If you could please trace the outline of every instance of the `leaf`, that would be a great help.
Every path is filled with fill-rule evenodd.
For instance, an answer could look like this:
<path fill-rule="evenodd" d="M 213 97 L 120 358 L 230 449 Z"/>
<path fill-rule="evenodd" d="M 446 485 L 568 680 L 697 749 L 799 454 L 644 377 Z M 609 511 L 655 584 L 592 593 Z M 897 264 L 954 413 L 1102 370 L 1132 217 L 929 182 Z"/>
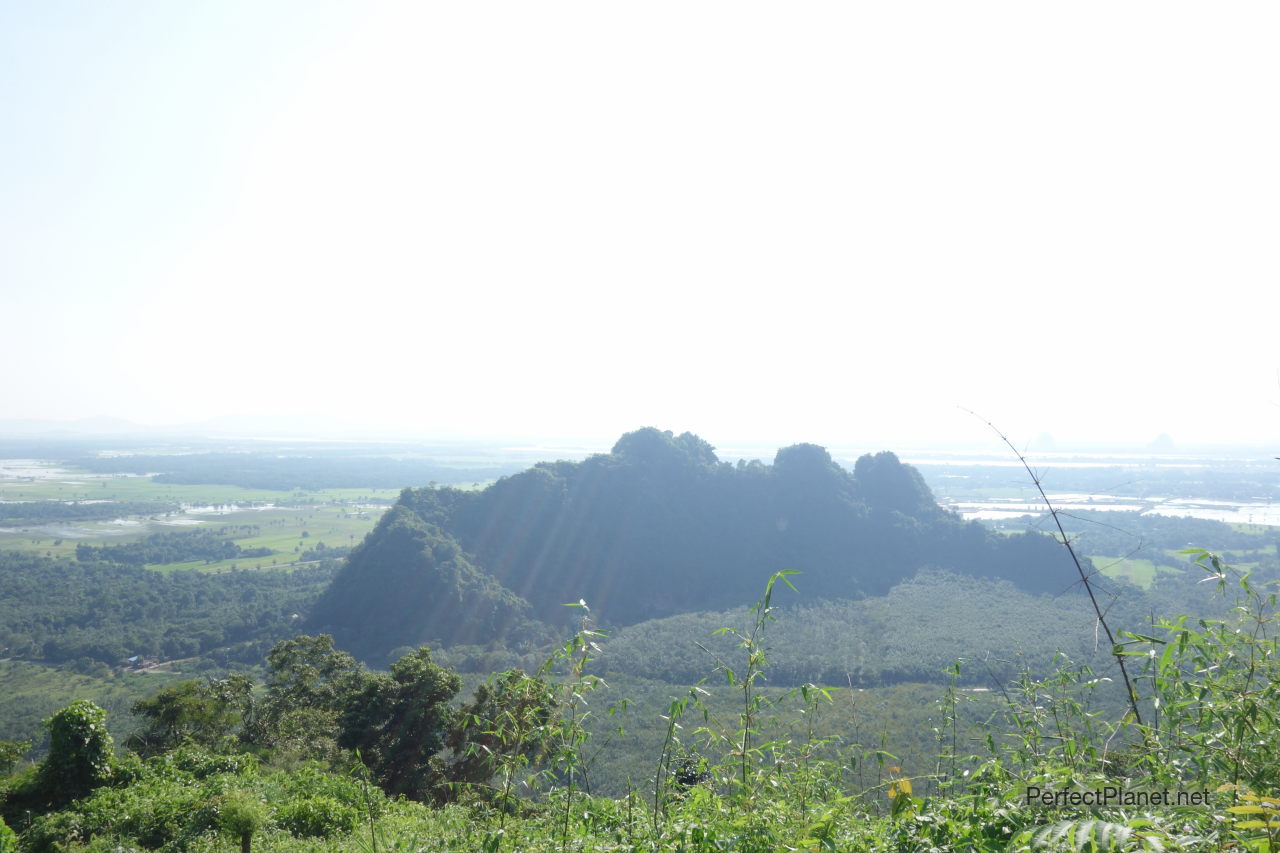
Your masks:
<path fill-rule="evenodd" d="M 900 796 L 908 796 L 912 794 L 912 786 L 909 779 L 904 778 L 895 780 L 890 783 L 888 790 L 888 795 L 890 799 L 895 799 Z"/>

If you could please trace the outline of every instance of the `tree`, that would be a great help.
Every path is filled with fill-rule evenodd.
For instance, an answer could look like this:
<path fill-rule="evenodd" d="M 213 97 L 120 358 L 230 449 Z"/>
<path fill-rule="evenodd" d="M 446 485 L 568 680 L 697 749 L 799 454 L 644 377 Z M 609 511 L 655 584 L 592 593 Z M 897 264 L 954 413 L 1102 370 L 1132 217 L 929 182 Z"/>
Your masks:
<path fill-rule="evenodd" d="M 508 796 L 516 774 L 520 768 L 544 755 L 548 746 L 549 727 L 556 710 L 556 696 L 553 688 L 544 677 L 531 676 L 520 670 L 510 670 L 489 678 L 489 682 L 478 687 L 471 701 L 460 708 L 446 744 L 455 755 L 446 772 L 452 787 L 446 794 L 451 797 L 464 785 L 482 785 L 500 773 L 503 799 Z"/>
<path fill-rule="evenodd" d="M 55 808 L 87 795 L 94 789 L 110 781 L 113 769 L 112 739 L 107 729 L 105 710 L 88 700 L 77 700 L 44 722 L 50 733 L 50 751 L 38 770 L 37 785 Z"/>
<path fill-rule="evenodd" d="M 357 750 L 379 784 L 390 795 L 403 795 L 410 799 L 425 800 L 442 780 L 443 766 L 436 757 L 445 744 L 447 734 L 453 725 L 454 715 L 449 703 L 461 687 L 461 680 L 457 673 L 432 662 L 430 649 L 422 647 L 392 664 L 390 674 L 368 675 L 363 689 L 351 697 L 342 715 L 339 746 Z"/>
<path fill-rule="evenodd" d="M 219 810 L 219 825 L 224 833 L 239 841 L 241 846 L 241 853 L 251 853 L 252 845 L 252 836 L 265 825 L 269 817 L 266 806 L 252 794 L 245 791 L 232 791 L 223 798 Z"/>
<path fill-rule="evenodd" d="M 145 719 L 145 726 L 131 736 L 125 745 L 145 758 L 168 751 L 188 739 L 211 749 L 217 749 L 226 745 L 233 732 L 251 713 L 253 681 L 242 675 L 232 675 L 228 679 L 208 682 L 186 681 L 163 689 L 152 697 L 140 700 L 133 705 L 131 712 Z"/>
<path fill-rule="evenodd" d="M 0 741 L 0 774 L 5 774 L 10 772 L 15 764 L 31 749 L 31 743 L 23 741 Z"/>
<path fill-rule="evenodd" d="M 338 719 L 350 696 L 360 690 L 366 677 L 362 668 L 351 655 L 335 649 L 331 635 L 322 634 L 317 636 L 300 636 L 277 645 L 268 653 L 267 695 L 260 712 L 252 722 L 245 738 L 264 746 L 301 753 L 310 757 L 331 757 L 339 731 Z"/>

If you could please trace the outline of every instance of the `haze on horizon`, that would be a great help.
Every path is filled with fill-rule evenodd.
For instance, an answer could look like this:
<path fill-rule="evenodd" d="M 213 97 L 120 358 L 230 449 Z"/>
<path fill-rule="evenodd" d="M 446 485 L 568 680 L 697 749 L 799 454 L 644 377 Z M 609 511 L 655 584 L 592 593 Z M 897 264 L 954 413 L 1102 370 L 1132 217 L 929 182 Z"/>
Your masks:
<path fill-rule="evenodd" d="M 148 425 L 192 423 L 227 415 L 303 418 L 357 430 L 423 434 L 608 437 L 648 424 L 720 440 L 989 442 L 989 429 L 959 407 L 976 410 L 1021 442 L 1048 432 L 1061 441 L 1260 443 L 1274 438 L 1280 411 L 1280 357 L 1277 353 L 1280 114 L 1269 108 L 1280 73 L 1275 5 L 1105 4 L 737 4 L 315 4 L 291 2 L 202 4 L 56 2 L 0 6 L 0 183 L 0 313 L 5 329 L 0 419 L 120 418 Z"/>

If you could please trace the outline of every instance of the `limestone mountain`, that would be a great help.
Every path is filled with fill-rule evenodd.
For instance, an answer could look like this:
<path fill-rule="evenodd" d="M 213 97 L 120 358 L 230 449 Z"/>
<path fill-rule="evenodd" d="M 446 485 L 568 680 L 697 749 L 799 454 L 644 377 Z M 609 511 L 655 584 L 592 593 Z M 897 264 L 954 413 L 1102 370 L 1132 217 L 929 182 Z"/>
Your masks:
<path fill-rule="evenodd" d="M 839 466 L 821 446 L 801 444 L 779 450 L 772 464 L 720 462 L 710 444 L 696 436 L 646 428 L 624 435 L 609 452 L 579 461 L 545 462 L 474 492 L 447 488 L 406 489 L 393 509 L 348 560 L 312 620 L 314 627 L 365 638 L 360 645 L 410 645 L 426 637 L 452 644 L 498 638 L 529 617 L 554 623 L 573 616 L 562 604 L 585 599 L 601 624 L 623 625 L 677 613 L 730 607 L 754 600 L 768 575 L 781 568 L 803 572 L 796 580 L 806 597 L 847 599 L 882 594 L 923 568 L 943 568 L 975 576 L 1006 579 L 1031 592 L 1060 591 L 1071 587 L 1076 574 L 1064 549 L 1045 535 L 1000 536 L 939 507 L 918 472 L 888 451 L 861 457 L 851 471 Z"/>

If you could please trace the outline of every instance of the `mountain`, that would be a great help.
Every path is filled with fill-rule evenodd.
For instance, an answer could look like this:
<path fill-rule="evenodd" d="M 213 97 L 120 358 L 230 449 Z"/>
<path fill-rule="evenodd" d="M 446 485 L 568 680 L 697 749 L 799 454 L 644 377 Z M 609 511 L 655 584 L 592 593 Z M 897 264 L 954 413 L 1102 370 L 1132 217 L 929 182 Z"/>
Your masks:
<path fill-rule="evenodd" d="M 352 555 L 311 617 L 311 629 L 332 632 L 338 643 L 371 655 L 429 638 L 446 644 L 502 639 L 530 628 L 529 617 L 556 624 L 574 616 L 564 603 L 586 600 L 599 623 L 618 626 L 689 611 L 727 608 L 754 600 L 771 572 L 790 568 L 803 573 L 796 581 L 806 598 L 855 598 L 882 594 L 923 568 L 943 568 L 973 576 L 1005 579 L 1030 592 L 1063 591 L 1077 578 L 1068 555 L 1052 538 L 1037 533 L 1002 537 L 939 507 L 918 472 L 889 452 L 862 456 L 851 471 L 838 466 L 823 447 L 804 443 L 778 450 L 772 465 L 719 462 L 713 447 L 697 436 L 645 428 L 624 435 L 609 452 L 578 461 L 543 462 L 477 492 L 445 488 L 405 489 L 396 506 Z"/>
<path fill-rule="evenodd" d="M 368 660 L 380 662 L 400 646 L 478 644 L 505 636 L 528 620 L 529 605 L 472 564 L 455 541 L 402 503 L 390 509 L 350 556 L 317 605 L 311 619 L 344 646 Z"/>

